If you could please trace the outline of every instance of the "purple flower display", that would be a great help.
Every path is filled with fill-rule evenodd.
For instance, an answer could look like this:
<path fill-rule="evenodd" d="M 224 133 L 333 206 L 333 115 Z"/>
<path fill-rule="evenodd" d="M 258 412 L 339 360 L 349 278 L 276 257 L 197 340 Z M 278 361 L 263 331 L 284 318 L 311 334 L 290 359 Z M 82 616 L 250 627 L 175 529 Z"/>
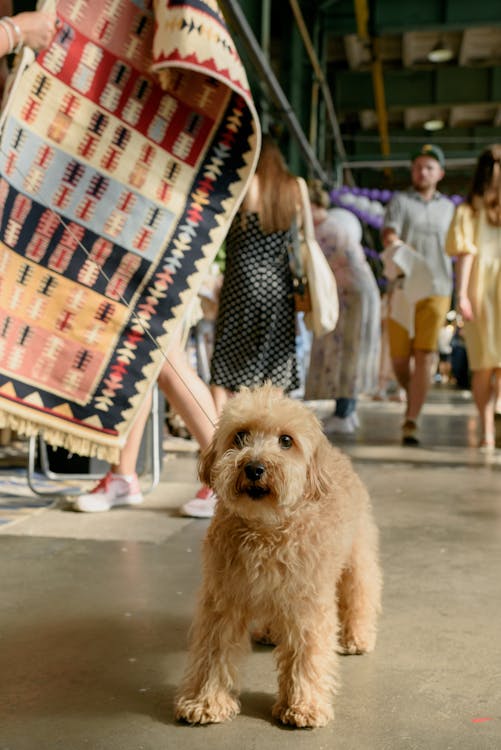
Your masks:
<path fill-rule="evenodd" d="M 344 185 L 333 189 L 330 193 L 330 198 L 333 206 L 345 208 L 355 214 L 360 221 L 373 228 L 379 230 L 382 228 L 384 221 L 384 205 L 390 201 L 394 193 L 387 189 L 373 189 L 348 186 Z M 463 196 L 455 194 L 448 197 L 456 207 L 465 200 Z"/>

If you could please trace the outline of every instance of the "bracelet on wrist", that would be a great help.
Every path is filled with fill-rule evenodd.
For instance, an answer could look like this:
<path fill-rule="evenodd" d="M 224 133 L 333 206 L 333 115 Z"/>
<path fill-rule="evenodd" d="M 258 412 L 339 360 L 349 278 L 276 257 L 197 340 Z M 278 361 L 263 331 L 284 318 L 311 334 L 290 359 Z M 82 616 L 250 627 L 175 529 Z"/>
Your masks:
<path fill-rule="evenodd" d="M 19 26 L 10 16 L 4 16 L 0 21 L 6 30 L 11 43 L 10 52 L 16 54 L 20 51 L 23 45 L 23 36 Z"/>
<path fill-rule="evenodd" d="M 8 49 L 6 54 L 12 53 L 14 46 L 14 40 L 11 28 L 8 25 L 3 18 L 0 21 L 0 26 L 3 30 L 7 38 L 8 42 Z"/>

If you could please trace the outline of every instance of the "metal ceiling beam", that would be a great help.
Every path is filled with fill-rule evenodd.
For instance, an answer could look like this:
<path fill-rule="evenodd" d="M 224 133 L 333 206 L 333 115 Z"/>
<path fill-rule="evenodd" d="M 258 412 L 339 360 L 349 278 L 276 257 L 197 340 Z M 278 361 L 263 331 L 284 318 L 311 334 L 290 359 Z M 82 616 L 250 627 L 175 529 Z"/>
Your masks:
<path fill-rule="evenodd" d="M 397 108 L 427 106 L 458 106 L 468 104 L 480 104 L 486 102 L 498 105 L 501 100 L 501 67 L 448 67 L 443 69 L 411 70 L 394 70 L 384 72 L 383 84 L 387 93 L 386 102 L 387 108 Z M 373 90 L 373 81 L 371 73 L 367 71 L 333 71 L 330 75 L 335 93 L 335 105 L 338 112 L 348 112 L 376 108 L 376 99 Z"/>
<path fill-rule="evenodd" d="M 444 2 L 423 2 L 423 0 L 406 0 L 404 5 L 394 0 L 380 0 L 371 3 L 371 31 L 373 35 L 392 34 L 415 30 L 449 29 L 447 30 L 461 29 L 467 26 L 501 26 L 501 17 L 499 7 L 499 0 L 482 0 L 482 2 L 460 2 L 456 0 L 444 0 Z M 357 23 L 355 7 L 349 9 L 345 2 L 323 3 L 322 8 L 325 12 L 325 26 L 329 33 L 339 36 L 356 33 Z"/>
<path fill-rule="evenodd" d="M 362 40 L 370 44 L 371 50 L 371 67 L 373 92 L 377 116 L 378 130 L 380 137 L 380 142 L 381 152 L 383 156 L 389 156 L 390 152 L 388 117 L 385 93 L 385 86 L 382 62 L 379 49 L 379 43 L 377 38 L 372 38 L 369 32 L 369 12 L 367 0 L 354 0 L 357 23 L 357 29 L 358 35 Z"/>
<path fill-rule="evenodd" d="M 228 23 L 242 38 L 251 61 L 261 79 L 266 83 L 275 104 L 281 111 L 283 116 L 287 123 L 292 134 L 296 139 L 306 161 L 311 166 L 312 170 L 317 177 L 327 184 L 331 182 L 312 149 L 300 124 L 291 106 L 269 64 L 256 38 L 243 13 L 237 0 L 219 0 L 220 7 Z"/>
<path fill-rule="evenodd" d="M 348 164 L 354 173 L 364 166 L 383 169 L 387 167 L 409 164 L 410 155 L 425 142 L 436 143 L 444 150 L 447 167 L 473 166 L 480 152 L 490 144 L 498 140 L 499 128 L 492 127 L 482 128 L 461 128 L 456 130 L 450 129 L 431 135 L 419 127 L 413 130 L 391 129 L 391 155 L 387 158 L 382 157 L 378 152 L 378 134 L 373 131 L 360 132 L 352 135 L 347 142 L 350 149 Z"/>
<path fill-rule="evenodd" d="M 406 0 L 404 13 L 401 4 L 396 2 L 378 2 L 374 3 L 373 21 L 375 30 L 378 34 L 399 33 L 413 29 L 447 28 L 452 29 L 468 26 L 497 25 L 501 24 L 499 0 L 482 0 L 482 2 L 461 2 L 457 0 L 442 0 L 442 2 L 423 2 L 423 0 Z"/>
<path fill-rule="evenodd" d="M 308 31 L 297 0 L 289 0 L 292 11 L 307 53 L 324 98 L 328 120 L 332 130 L 334 138 L 337 153 L 342 161 L 345 162 L 347 157 L 341 134 L 337 117 L 335 111 L 331 93 Z M 348 174 L 346 176 L 349 183 L 353 183 L 352 176 Z"/>
<path fill-rule="evenodd" d="M 367 3 L 367 0 L 354 0 L 355 14 L 358 35 L 361 40 L 366 42 L 370 42 L 370 36 L 368 28 L 369 20 L 369 11 Z"/>
<path fill-rule="evenodd" d="M 378 130 L 380 137 L 381 153 L 385 156 L 390 155 L 390 144 L 389 135 L 388 116 L 385 93 L 385 87 L 382 63 L 377 50 L 377 40 L 373 40 L 374 51 L 374 55 L 372 63 L 372 78 L 378 126 Z"/>
<path fill-rule="evenodd" d="M 411 162 L 409 158 L 404 159 L 400 158 L 386 158 L 384 159 L 367 159 L 355 160 L 351 159 L 346 162 L 346 166 L 354 170 L 371 168 L 379 170 L 386 168 L 394 168 L 405 167 L 409 168 Z M 477 163 L 477 157 L 460 157 L 456 158 L 446 158 L 446 169 L 448 170 L 456 168 L 471 167 Z"/>

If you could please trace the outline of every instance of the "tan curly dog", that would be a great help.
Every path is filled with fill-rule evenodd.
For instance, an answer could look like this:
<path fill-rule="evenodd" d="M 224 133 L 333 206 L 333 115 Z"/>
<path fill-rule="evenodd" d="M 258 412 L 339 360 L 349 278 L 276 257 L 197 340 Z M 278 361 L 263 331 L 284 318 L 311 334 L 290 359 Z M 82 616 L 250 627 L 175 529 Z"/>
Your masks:
<path fill-rule="evenodd" d="M 204 544 L 204 579 L 197 612 L 191 631 L 189 665 L 176 702 L 176 718 L 192 723 L 222 722 L 238 714 L 237 672 L 240 656 L 250 649 L 251 633 L 274 644 L 278 675 L 278 697 L 271 713 L 281 722 L 299 727 L 323 726 L 333 717 L 333 699 L 338 681 L 338 651 L 351 654 L 369 653 L 374 647 L 383 580 L 378 561 L 378 533 L 372 515 L 368 493 L 352 467 L 350 460 L 328 442 L 315 415 L 302 403 L 287 397 L 279 390 L 269 385 L 254 390 L 244 389 L 227 403 L 211 445 L 201 456 L 200 477 L 219 497 Z"/>

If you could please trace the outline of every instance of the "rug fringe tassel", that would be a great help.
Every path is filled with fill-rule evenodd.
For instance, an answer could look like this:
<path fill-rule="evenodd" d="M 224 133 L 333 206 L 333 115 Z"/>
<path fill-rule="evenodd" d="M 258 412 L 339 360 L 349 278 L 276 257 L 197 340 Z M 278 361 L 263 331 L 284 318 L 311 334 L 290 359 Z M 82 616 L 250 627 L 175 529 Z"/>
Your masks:
<path fill-rule="evenodd" d="M 0 429 L 9 428 L 15 431 L 21 436 L 30 437 L 40 435 L 48 445 L 65 449 L 70 453 L 100 459 L 111 464 L 119 462 L 121 451 L 121 447 L 106 446 L 85 438 L 79 437 L 47 426 L 33 421 L 24 419 L 0 410 Z"/>

